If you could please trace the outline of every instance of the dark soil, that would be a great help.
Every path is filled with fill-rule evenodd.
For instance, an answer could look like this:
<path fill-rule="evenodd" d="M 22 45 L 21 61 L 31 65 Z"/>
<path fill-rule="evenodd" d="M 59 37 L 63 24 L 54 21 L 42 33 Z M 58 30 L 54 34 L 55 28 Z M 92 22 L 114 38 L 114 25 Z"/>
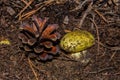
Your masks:
<path fill-rule="evenodd" d="M 107 3 L 103 3 L 97 2 L 93 5 L 92 5 L 94 10 L 95 8 L 108 22 L 108 23 L 100 16 L 93 10 L 91 10 L 84 20 L 82 25 L 80 28 L 88 31 L 92 33 L 95 37 L 96 41 L 95 45 L 88 49 L 87 50 L 90 55 L 91 59 L 90 62 L 84 65 L 80 63 L 80 60 L 76 61 L 70 58 L 66 57 L 68 55 L 64 53 L 58 57 L 50 61 L 44 63 L 38 61 L 30 60 L 33 64 L 34 65 L 31 69 L 30 63 L 28 59 L 24 54 L 26 53 L 18 47 L 22 46 L 21 45 L 18 38 L 19 28 L 21 24 L 22 23 L 31 21 L 31 15 L 29 18 L 22 20 L 18 20 L 17 14 L 25 7 L 25 3 L 22 2 L 22 0 L 0 0 L 0 40 L 1 42 L 3 38 L 8 40 L 12 43 L 9 45 L 4 44 L 0 45 L 0 80 L 53 80 L 120 80 L 120 1 L 118 0 L 112 0 L 116 3 L 109 3 L 109 5 Z M 59 32 L 63 35 L 65 34 L 65 30 L 73 31 L 73 30 L 77 28 L 81 19 L 81 18 L 85 13 L 87 7 L 89 3 L 88 2 L 86 6 L 83 5 L 81 9 L 76 10 L 72 11 L 71 10 L 76 8 L 79 4 L 83 2 L 84 0 L 54 0 L 47 5 L 46 5 L 35 13 L 32 15 L 36 15 L 42 18 L 47 17 L 49 18 L 49 23 L 55 23 L 59 25 Z M 46 1 L 51 1 L 53 0 L 36 0 L 31 3 L 30 7 L 26 8 L 23 13 L 30 12 L 28 11 L 33 10 L 41 6 L 40 3 L 42 3 Z M 93 17 L 94 15 L 94 21 L 97 25 L 96 28 L 90 19 L 93 19 L 92 15 Z M 66 15 L 70 21 L 66 22 L 65 23 L 65 19 Z M 111 2 L 111 0 L 108 0 L 108 2 Z M 100 40 L 98 42 L 98 36 Z M 98 28 L 98 32 L 97 34 L 97 30 Z"/>

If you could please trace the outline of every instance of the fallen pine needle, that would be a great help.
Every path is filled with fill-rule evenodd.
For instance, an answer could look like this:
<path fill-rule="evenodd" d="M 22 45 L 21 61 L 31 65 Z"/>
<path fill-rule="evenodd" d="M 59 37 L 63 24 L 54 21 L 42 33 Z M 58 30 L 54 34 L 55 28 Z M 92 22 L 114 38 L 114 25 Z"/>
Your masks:
<path fill-rule="evenodd" d="M 28 57 L 28 62 L 30 66 L 30 68 L 31 68 L 33 73 L 35 76 L 36 80 L 39 80 L 37 74 L 33 68 L 32 63 Z"/>
<path fill-rule="evenodd" d="M 16 17 L 20 16 L 30 5 L 34 0 L 31 0 L 22 10 L 18 13 Z"/>
<path fill-rule="evenodd" d="M 98 27 L 94 20 L 90 19 L 94 25 L 96 29 L 97 37 L 97 42 L 101 42 L 100 41 L 99 32 Z M 98 43 L 97 47 L 98 45 L 97 50 L 99 55 L 100 49 L 99 51 L 100 47 L 99 43 Z"/>
<path fill-rule="evenodd" d="M 81 28 L 84 21 L 89 12 L 92 10 L 92 3 L 93 5 L 92 1 L 88 6 L 87 10 L 86 10 L 81 19 L 77 27 L 80 28 Z"/>
<path fill-rule="evenodd" d="M 64 30 L 64 32 L 66 32 L 67 33 L 72 31 L 69 30 Z"/>
<path fill-rule="evenodd" d="M 95 9 L 94 10 L 95 12 L 107 23 L 108 23 L 107 19 L 98 11 Z"/>

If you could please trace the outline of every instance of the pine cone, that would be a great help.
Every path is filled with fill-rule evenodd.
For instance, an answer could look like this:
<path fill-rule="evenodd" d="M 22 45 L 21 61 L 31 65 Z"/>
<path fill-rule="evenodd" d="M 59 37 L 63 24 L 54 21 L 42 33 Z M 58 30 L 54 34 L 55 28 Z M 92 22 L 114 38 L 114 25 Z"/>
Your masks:
<path fill-rule="evenodd" d="M 43 21 L 41 18 L 37 18 L 36 16 L 33 17 L 33 21 L 32 25 L 27 24 L 23 24 L 20 28 L 21 30 L 18 36 L 22 43 L 23 49 L 27 52 L 28 56 L 31 54 L 33 55 L 33 53 L 35 57 L 33 58 L 37 58 L 35 59 L 43 61 L 50 60 L 55 56 L 59 54 L 59 49 L 58 45 L 59 43 L 60 35 L 56 30 L 58 29 L 58 25 L 56 24 L 50 24 L 47 26 L 46 27 L 46 23 L 48 19 L 46 17 Z"/>

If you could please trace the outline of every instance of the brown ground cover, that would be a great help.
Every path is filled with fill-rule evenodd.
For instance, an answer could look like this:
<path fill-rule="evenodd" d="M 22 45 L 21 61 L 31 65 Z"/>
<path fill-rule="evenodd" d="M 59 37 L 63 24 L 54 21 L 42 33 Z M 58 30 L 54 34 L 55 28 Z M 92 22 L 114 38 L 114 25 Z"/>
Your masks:
<path fill-rule="evenodd" d="M 99 0 L 93 4 L 88 0 L 0 0 L 0 41 L 7 39 L 9 40 L 11 44 L 9 45 L 4 44 L 0 44 L 0 80 L 120 80 L 120 1 L 118 0 L 103 0 L 108 2 L 100 2 L 101 0 Z M 35 60 L 31 60 L 24 55 L 25 51 L 24 51 L 19 48 L 21 44 L 18 38 L 19 28 L 22 23 L 26 22 L 31 23 L 31 18 L 34 14 L 42 18 L 47 17 L 49 18 L 48 22 L 53 24 L 54 23 L 58 24 L 59 26 L 59 32 L 63 35 L 68 31 L 72 31 L 75 29 L 82 29 L 86 30 L 90 32 L 94 35 L 96 40 L 95 45 L 88 49 L 87 50 L 90 55 L 90 59 L 89 63 L 85 64 L 86 65 L 81 64 L 79 60 L 76 61 L 70 58 L 66 54 L 62 53 L 60 56 L 55 59 L 52 60 L 45 63 L 36 61 Z"/>

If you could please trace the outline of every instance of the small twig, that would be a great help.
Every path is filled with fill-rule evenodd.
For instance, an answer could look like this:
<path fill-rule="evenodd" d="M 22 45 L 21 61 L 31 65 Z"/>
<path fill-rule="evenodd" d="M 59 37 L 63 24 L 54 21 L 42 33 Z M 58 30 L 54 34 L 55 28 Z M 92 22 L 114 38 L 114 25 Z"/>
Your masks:
<path fill-rule="evenodd" d="M 95 26 L 97 35 L 97 41 L 100 42 L 99 32 L 97 24 L 91 19 L 90 19 Z M 97 47 L 98 55 L 100 51 L 99 48 L 100 50 L 100 45 L 98 43 Z"/>
<path fill-rule="evenodd" d="M 111 61 L 112 60 L 116 53 L 116 50 L 112 55 L 110 59 L 108 60 Z"/>
<path fill-rule="evenodd" d="M 92 20 L 95 21 L 95 14 L 93 13 L 91 13 L 92 17 Z M 94 23 L 91 23 L 91 29 L 95 28 L 94 27 Z"/>
<path fill-rule="evenodd" d="M 61 55 L 66 58 L 68 59 L 61 58 L 63 59 L 58 58 L 59 60 L 63 60 L 68 61 L 78 62 L 78 61 L 73 59 L 67 55 L 63 53 Z"/>
<path fill-rule="evenodd" d="M 92 8 L 92 3 L 93 5 L 92 1 L 88 6 L 88 7 L 81 19 L 77 27 L 80 28 L 82 27 L 83 22 L 88 14 L 91 10 Z"/>
<path fill-rule="evenodd" d="M 11 5 L 13 5 L 18 8 L 22 8 L 22 6 L 21 6 L 17 3 L 15 2 L 17 1 L 12 0 L 11 3 Z"/>
<path fill-rule="evenodd" d="M 28 57 L 28 62 L 30 66 L 30 68 L 31 68 L 33 73 L 35 76 L 36 80 L 39 80 L 35 71 L 33 68 L 31 63 L 32 63 Z"/>
<path fill-rule="evenodd" d="M 98 44 L 108 49 L 113 50 L 119 51 L 120 49 L 120 47 L 109 47 L 105 45 L 99 41 L 98 43 L 97 41 Z"/>
<path fill-rule="evenodd" d="M 108 23 L 107 19 L 98 11 L 95 9 L 94 10 L 95 12 L 107 23 Z"/>
<path fill-rule="evenodd" d="M 49 4 L 54 2 L 56 0 L 46 0 L 46 1 L 38 3 L 37 6 L 39 6 Z"/>
<path fill-rule="evenodd" d="M 20 0 L 27 5 L 29 5 L 30 8 L 32 8 L 28 3 L 28 2 L 24 0 Z"/>
<path fill-rule="evenodd" d="M 97 71 L 89 72 L 86 73 L 95 74 L 100 73 L 107 70 L 115 69 L 115 67 L 106 67 L 108 68 L 101 69 Z"/>
<path fill-rule="evenodd" d="M 71 30 L 69 30 L 65 29 L 64 32 L 67 33 L 71 32 Z"/>
<path fill-rule="evenodd" d="M 86 1 L 83 1 L 83 3 L 78 5 L 77 7 L 69 11 L 71 12 L 81 9 L 82 7 L 88 0 L 84 0 Z"/>
<path fill-rule="evenodd" d="M 113 1 L 115 0 L 111 0 L 114 5 L 117 6 L 117 4 Z"/>
<path fill-rule="evenodd" d="M 26 13 L 18 17 L 20 18 L 17 20 L 23 20 L 27 18 L 39 10 L 33 10 L 31 11 Z"/>
<path fill-rule="evenodd" d="M 32 61 L 31 60 L 31 65 L 37 70 L 45 74 L 45 70 L 43 70 L 40 68 L 36 66 L 35 67 L 35 63 L 34 65 Z"/>
<path fill-rule="evenodd" d="M 40 7 L 36 9 L 34 9 L 24 14 L 19 16 L 19 20 L 23 20 L 31 16 L 32 15 L 45 6 L 47 6 L 51 5 L 52 2 L 54 2 L 54 0 L 49 0 L 51 1 L 46 1 L 42 3 Z"/>
<path fill-rule="evenodd" d="M 27 5 L 18 13 L 16 17 L 20 16 L 30 5 L 34 0 L 30 0 L 32 1 L 29 1 Z"/>

